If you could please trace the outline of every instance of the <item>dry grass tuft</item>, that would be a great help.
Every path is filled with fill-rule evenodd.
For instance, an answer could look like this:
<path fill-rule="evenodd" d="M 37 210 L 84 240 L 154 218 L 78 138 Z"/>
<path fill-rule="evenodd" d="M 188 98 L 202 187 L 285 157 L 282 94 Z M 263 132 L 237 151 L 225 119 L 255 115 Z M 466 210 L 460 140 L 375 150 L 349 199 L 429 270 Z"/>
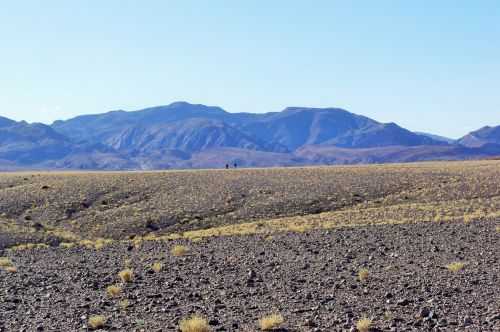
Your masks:
<path fill-rule="evenodd" d="M 472 215 L 464 215 L 464 223 L 469 224 L 467 223 L 471 223 L 474 219 L 474 216 Z"/>
<path fill-rule="evenodd" d="M 143 242 L 144 241 L 142 237 L 137 237 L 133 239 L 132 242 L 135 248 L 140 248 L 140 247 Z"/>
<path fill-rule="evenodd" d="M 71 248 L 75 246 L 75 243 L 69 242 L 61 242 L 59 245 L 60 248 L 67 249 Z"/>
<path fill-rule="evenodd" d="M 93 329 L 95 329 L 100 328 L 104 326 L 107 320 L 106 317 L 105 317 L 101 315 L 94 315 L 96 316 L 91 316 L 88 321 L 89 326 Z"/>
<path fill-rule="evenodd" d="M 358 277 L 360 281 L 366 281 L 368 279 L 369 275 L 369 270 L 365 268 L 361 268 L 358 273 Z"/>
<path fill-rule="evenodd" d="M 9 258 L 5 257 L 0 257 L 0 267 L 8 267 L 13 265 L 12 261 Z"/>
<path fill-rule="evenodd" d="M 159 273 L 163 268 L 163 266 L 161 262 L 154 262 L 156 263 L 152 264 L 151 268 L 154 272 Z"/>
<path fill-rule="evenodd" d="M 126 310 L 130 305 L 130 304 L 129 300 L 125 299 L 126 300 L 121 300 L 118 304 L 122 310 Z"/>
<path fill-rule="evenodd" d="M 188 250 L 189 249 L 185 246 L 181 245 L 175 245 L 171 250 L 171 254 L 174 256 L 178 257 L 179 256 L 183 256 L 187 254 Z"/>
<path fill-rule="evenodd" d="M 277 328 L 282 324 L 283 324 L 284 320 L 283 316 L 279 314 L 271 314 L 271 315 L 261 318 L 258 323 L 261 330 L 266 331 L 271 330 Z"/>
<path fill-rule="evenodd" d="M 0 268 L 2 268 L 7 272 L 13 273 L 17 272 L 17 268 L 14 266 L 12 260 L 7 257 L 0 257 Z"/>
<path fill-rule="evenodd" d="M 90 248 L 94 248 L 94 242 L 90 240 L 86 239 L 79 241 L 79 245 L 90 249 Z"/>
<path fill-rule="evenodd" d="M 181 320 L 180 325 L 179 323 L 179 328 L 181 332 L 209 332 L 210 330 L 207 320 L 199 316 L 195 315 L 194 315 L 189 318 L 188 318 Z"/>
<path fill-rule="evenodd" d="M 111 285 L 107 287 L 106 291 L 109 297 L 116 297 L 120 295 L 122 291 L 122 289 L 120 286 L 116 285 Z"/>
<path fill-rule="evenodd" d="M 11 251 L 17 251 L 35 249 L 46 249 L 50 247 L 47 244 L 43 243 L 27 243 L 25 244 L 17 245 L 9 248 L 8 250 Z"/>
<path fill-rule="evenodd" d="M 450 271 L 455 273 L 460 271 L 461 270 L 465 267 L 465 263 L 461 262 L 454 262 L 447 265 L 446 264 L 446 268 Z"/>
<path fill-rule="evenodd" d="M 94 247 L 97 250 L 99 250 L 103 248 L 105 244 L 104 242 L 98 240 L 98 241 L 95 242 Z"/>
<path fill-rule="evenodd" d="M 133 270 L 129 269 L 126 269 L 119 272 L 118 275 L 122 282 L 127 283 L 132 282 L 134 277 L 133 274 Z"/>
<path fill-rule="evenodd" d="M 356 327 L 359 332 L 368 332 L 370 329 L 372 325 L 372 320 L 366 317 L 361 319 L 356 322 Z"/>

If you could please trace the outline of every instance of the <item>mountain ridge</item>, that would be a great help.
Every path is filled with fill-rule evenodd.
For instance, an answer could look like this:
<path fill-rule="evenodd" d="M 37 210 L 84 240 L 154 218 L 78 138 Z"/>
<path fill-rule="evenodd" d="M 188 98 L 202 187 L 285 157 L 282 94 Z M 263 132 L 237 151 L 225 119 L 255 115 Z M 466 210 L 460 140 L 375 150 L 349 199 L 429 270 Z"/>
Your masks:
<path fill-rule="evenodd" d="M 459 144 L 466 146 L 473 147 L 480 147 L 489 144 L 500 144 L 500 126 L 485 126 L 481 128 L 466 135 L 458 140 Z"/>
<path fill-rule="evenodd" d="M 0 167 L 11 168 L 16 166 L 23 167 L 69 169 L 146 169 L 220 167 L 227 163 L 236 163 L 242 166 L 291 166 L 296 165 L 395 162 L 444 159 L 455 160 L 482 158 L 500 155 L 500 127 L 484 127 L 454 141 L 435 135 L 410 131 L 392 122 L 382 123 L 368 117 L 352 113 L 341 108 L 314 108 L 291 106 L 279 112 L 257 113 L 230 113 L 219 107 L 183 102 L 175 102 L 168 105 L 151 107 L 135 111 L 114 110 L 106 113 L 81 115 L 67 120 L 58 120 L 49 125 L 18 122 L 0 116 Z"/>

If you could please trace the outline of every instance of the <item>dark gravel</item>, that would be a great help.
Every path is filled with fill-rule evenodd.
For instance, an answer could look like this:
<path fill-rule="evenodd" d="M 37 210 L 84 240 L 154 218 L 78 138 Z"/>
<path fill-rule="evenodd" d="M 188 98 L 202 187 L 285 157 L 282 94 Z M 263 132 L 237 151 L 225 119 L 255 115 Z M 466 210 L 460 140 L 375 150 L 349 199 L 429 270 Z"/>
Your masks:
<path fill-rule="evenodd" d="M 373 331 L 500 331 L 500 287 L 499 234 L 492 223 L 430 223 L 376 226 L 304 233 L 275 234 L 272 239 L 256 236 L 209 238 L 196 243 L 184 242 L 145 242 L 141 247 L 133 249 L 126 244 L 114 244 L 97 251 L 80 247 L 68 249 L 53 248 L 11 252 L 7 253 L 19 270 L 16 274 L 0 270 L 0 331 L 85 331 L 88 317 L 95 314 L 105 315 L 108 319 L 105 331 L 176 331 L 180 319 L 197 312 L 209 320 L 213 331 L 257 331 L 256 322 L 263 315 L 279 311 L 284 317 L 283 331 L 349 331 L 358 319 L 365 316 L 373 319 Z M 124 286 L 122 295 L 117 299 L 110 299 L 106 294 L 105 287 L 118 282 L 117 273 L 124 268 L 125 259 L 129 259 L 136 276 L 134 282 Z M 191 249 L 187 256 L 177 257 L 170 256 L 170 248 L 177 243 L 183 243 Z M 443 266 L 454 261 L 466 262 L 465 269 L 454 274 Z M 356 278 L 359 268 L 369 269 L 369 278 L 362 283 Z M 155 273 L 147 266 L 156 261 L 163 262 L 163 271 Z M 117 304 L 127 298 L 130 306 L 125 311 Z"/>

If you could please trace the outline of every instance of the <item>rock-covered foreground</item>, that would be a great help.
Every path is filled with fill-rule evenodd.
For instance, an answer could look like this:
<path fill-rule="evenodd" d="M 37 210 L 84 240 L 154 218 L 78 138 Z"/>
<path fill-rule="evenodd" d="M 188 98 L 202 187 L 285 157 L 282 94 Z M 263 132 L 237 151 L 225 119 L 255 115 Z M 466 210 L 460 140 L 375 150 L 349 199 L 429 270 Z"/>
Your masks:
<path fill-rule="evenodd" d="M 257 319 L 269 313 L 281 313 L 285 320 L 281 331 L 343 331 L 352 329 L 358 319 L 365 317 L 373 319 L 372 331 L 500 331 L 500 246 L 499 222 L 461 223 L 443 223 L 429 222 L 403 225 L 387 225 L 292 233 L 273 234 L 272 238 L 262 236 L 214 237 L 195 242 L 144 242 L 139 248 L 117 243 L 97 250 L 80 247 L 24 250 L 5 253 L 17 268 L 17 272 L 0 271 L 0 331 L 84 331 L 88 329 L 88 318 L 93 315 L 104 315 L 107 319 L 104 331 L 177 331 L 179 320 L 195 312 L 207 318 L 213 331 L 257 331 Z M 134 282 L 121 285 L 122 293 L 114 299 L 105 294 L 107 285 L 121 284 L 117 275 L 127 263 L 134 271 Z M 189 247 L 189 254 L 177 258 L 169 253 L 174 244 L 183 244 Z M 465 262 L 465 268 L 453 273 L 444 266 L 453 262 Z M 365 281 L 359 281 L 358 273 L 363 267 L 370 271 Z M 155 273 L 149 266 L 160 261 L 164 269 Z"/>

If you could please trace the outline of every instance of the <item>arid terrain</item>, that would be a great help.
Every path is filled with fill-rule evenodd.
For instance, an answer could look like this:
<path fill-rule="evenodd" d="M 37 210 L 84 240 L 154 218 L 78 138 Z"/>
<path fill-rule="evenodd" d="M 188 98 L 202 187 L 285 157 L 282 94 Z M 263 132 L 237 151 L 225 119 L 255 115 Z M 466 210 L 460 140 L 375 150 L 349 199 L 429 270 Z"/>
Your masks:
<path fill-rule="evenodd" d="M 173 331 L 192 332 L 221 331 L 349 331 L 500 331 L 500 160 L 358 166 L 144 172 L 80 172 L 0 173 L 0 331 Z M 200 317 L 199 329 L 188 329 L 181 322 L 194 314 Z M 272 313 L 267 325 L 259 320 Z"/>

